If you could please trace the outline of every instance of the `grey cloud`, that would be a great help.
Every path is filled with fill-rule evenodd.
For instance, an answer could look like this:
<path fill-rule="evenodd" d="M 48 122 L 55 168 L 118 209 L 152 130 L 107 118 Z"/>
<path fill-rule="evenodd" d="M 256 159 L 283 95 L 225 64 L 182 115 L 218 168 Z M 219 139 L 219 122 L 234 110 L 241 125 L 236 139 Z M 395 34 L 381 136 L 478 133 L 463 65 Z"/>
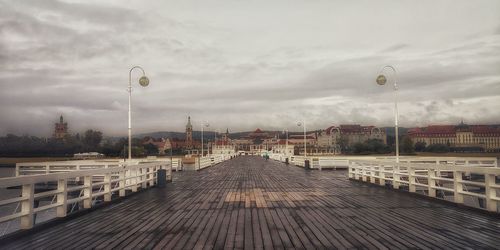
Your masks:
<path fill-rule="evenodd" d="M 399 51 L 403 49 L 407 48 L 411 45 L 405 44 L 396 44 L 394 45 L 382 50 L 381 53 L 392 52 Z"/>
<path fill-rule="evenodd" d="M 472 122 L 494 123 L 500 121 L 498 110 L 500 103 L 500 37 L 490 31 L 498 30 L 498 15 L 490 12 L 460 16 L 447 9 L 447 15 L 429 18 L 397 19 L 401 29 L 386 28 L 387 22 L 398 16 L 408 14 L 413 4 L 399 4 L 395 13 L 376 17 L 320 11 L 341 3 L 321 2 L 314 6 L 318 10 L 312 17 L 297 10 L 314 7 L 303 1 L 294 5 L 279 3 L 268 4 L 263 14 L 261 3 L 237 3 L 247 8 L 237 10 L 198 2 L 184 5 L 158 1 L 147 4 L 131 1 L 126 8 L 122 2 L 72 3 L 53 0 L 44 1 L 3 2 L 0 11 L 0 64 L 3 70 L 0 76 L 0 85 L 10 87 L 0 93 L 0 116 L 10 118 L 0 120 L 0 134 L 11 132 L 50 135 L 51 125 L 61 112 L 67 117 L 73 131 L 89 128 L 102 129 L 106 134 L 121 135 L 126 134 L 128 69 L 133 65 L 142 65 L 151 79 L 149 88 L 141 88 L 134 82 L 133 102 L 134 131 L 143 132 L 158 130 L 182 130 L 188 114 L 196 120 L 209 120 L 213 127 L 228 128 L 232 131 L 245 130 L 257 127 L 278 129 L 289 127 L 299 130 L 293 124 L 300 119 L 307 119 L 310 129 L 326 127 L 333 123 L 357 123 L 390 126 L 393 122 L 393 92 L 390 84 L 381 88 L 373 80 L 383 65 L 392 64 L 398 69 L 401 121 L 404 126 L 457 122 L 459 113 Z M 251 20 L 228 14 L 230 9 L 246 16 L 260 16 Z M 470 3 L 458 1 L 446 8 L 463 7 Z M 483 9 L 494 9 L 499 4 L 483 2 Z M 388 3 L 383 1 L 376 6 L 382 8 Z M 141 73 L 134 71 L 134 81 Z M 354 10 L 350 4 L 343 10 Z"/>
<path fill-rule="evenodd" d="M 500 34 L 500 25 L 498 25 L 498 26 L 494 32 L 493 34 L 498 34 L 496 35 Z"/>

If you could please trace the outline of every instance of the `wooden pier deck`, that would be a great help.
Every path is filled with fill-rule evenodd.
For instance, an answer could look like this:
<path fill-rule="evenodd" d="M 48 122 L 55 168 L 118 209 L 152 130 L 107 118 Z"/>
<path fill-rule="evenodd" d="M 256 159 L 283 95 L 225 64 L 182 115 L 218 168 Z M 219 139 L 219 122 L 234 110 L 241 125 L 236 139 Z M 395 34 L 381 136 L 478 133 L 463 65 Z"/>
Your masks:
<path fill-rule="evenodd" d="M 123 249 L 218 249 L 222 248 L 255 249 L 281 249 L 285 248 L 308 249 L 320 248 L 419 249 L 431 249 L 446 248 L 459 249 L 500 248 L 500 219 L 472 211 L 349 180 L 346 171 L 310 171 L 257 157 L 238 157 L 199 172 L 184 172 L 175 174 L 173 183 L 168 184 L 167 188 L 154 188 L 130 197 L 120 202 L 14 240 L 0 246 L 3 249 L 71 249 L 76 248 Z"/>

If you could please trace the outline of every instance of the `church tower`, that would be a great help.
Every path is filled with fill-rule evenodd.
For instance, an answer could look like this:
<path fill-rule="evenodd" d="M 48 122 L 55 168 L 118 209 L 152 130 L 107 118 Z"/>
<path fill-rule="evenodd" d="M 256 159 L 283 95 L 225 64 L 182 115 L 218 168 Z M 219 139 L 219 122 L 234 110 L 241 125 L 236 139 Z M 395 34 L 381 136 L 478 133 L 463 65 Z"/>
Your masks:
<path fill-rule="evenodd" d="M 68 133 L 68 127 L 67 123 L 64 122 L 63 117 L 61 114 L 59 123 L 56 123 L 55 125 L 54 134 L 54 138 L 59 139 L 64 139 L 65 137 Z"/>
<path fill-rule="evenodd" d="M 186 139 L 185 143 L 187 147 L 191 148 L 193 145 L 192 130 L 192 126 L 190 118 L 190 116 L 188 116 L 188 122 L 186 126 Z"/>
<path fill-rule="evenodd" d="M 223 136 L 222 140 L 226 143 L 229 141 L 229 132 L 227 128 L 226 131 L 226 132 Z"/>

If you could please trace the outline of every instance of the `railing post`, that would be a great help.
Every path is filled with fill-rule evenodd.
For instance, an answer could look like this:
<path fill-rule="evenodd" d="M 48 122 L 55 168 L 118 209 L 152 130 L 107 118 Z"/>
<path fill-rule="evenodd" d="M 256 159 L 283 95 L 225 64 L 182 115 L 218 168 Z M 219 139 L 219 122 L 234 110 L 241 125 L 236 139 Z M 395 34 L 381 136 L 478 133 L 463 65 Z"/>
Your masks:
<path fill-rule="evenodd" d="M 493 198 L 496 198 L 496 190 L 491 186 L 495 185 L 495 175 L 493 174 L 486 174 L 484 175 L 485 179 L 485 192 L 486 200 L 487 210 L 493 212 L 497 212 L 498 206 L 498 202 Z"/>
<path fill-rule="evenodd" d="M 150 187 L 154 186 L 154 172 L 155 172 L 157 167 L 155 166 L 151 167 L 149 167 L 146 169 L 150 172 L 148 172 L 149 185 Z"/>
<path fill-rule="evenodd" d="M 59 180 L 58 181 L 58 186 L 57 190 L 58 190 L 57 198 L 57 202 L 58 204 L 56 214 L 57 212 L 57 217 L 65 217 L 67 214 L 67 180 L 65 179 L 61 179 Z"/>
<path fill-rule="evenodd" d="M 34 215 L 33 210 L 34 210 L 33 206 L 34 202 L 34 185 L 36 184 L 26 184 L 22 186 L 22 196 L 25 200 L 24 199 L 21 203 L 21 211 L 24 215 L 21 218 L 21 229 L 29 229 L 33 227 L 34 223 Z"/>
<path fill-rule="evenodd" d="M 454 180 L 454 202 L 457 203 L 463 203 L 464 201 L 464 197 L 461 193 L 463 190 L 463 184 L 461 183 L 462 179 L 462 172 L 460 171 L 455 171 L 453 172 Z"/>
<path fill-rule="evenodd" d="M 138 176 L 137 172 L 138 174 L 137 168 L 133 169 L 135 170 L 131 170 L 131 174 L 132 178 L 131 180 L 132 188 L 131 187 L 132 191 L 133 192 L 137 192 L 137 180 Z"/>
<path fill-rule="evenodd" d="M 378 167 L 374 165 L 370 165 L 370 181 L 373 185 L 374 184 L 376 183 L 376 179 L 375 176 L 376 178 L 375 172 L 375 168 Z"/>
<path fill-rule="evenodd" d="M 140 175 L 141 175 L 139 179 L 141 182 L 141 187 L 142 189 L 146 189 L 147 187 L 147 178 L 148 176 L 146 170 L 147 172 L 147 167 L 145 168 L 140 168 Z"/>
<path fill-rule="evenodd" d="M 436 173 L 434 169 L 428 169 L 428 196 L 432 197 L 436 197 L 436 181 L 434 178 L 436 177 Z"/>
<path fill-rule="evenodd" d="M 409 188 L 409 192 L 416 192 L 416 187 L 415 182 L 416 184 L 415 170 L 414 168 L 408 165 L 407 169 L 408 175 Z"/>
<path fill-rule="evenodd" d="M 393 178 L 392 182 L 394 190 L 395 189 L 399 189 L 400 183 L 400 168 L 398 164 L 396 163 L 393 167 Z"/>
<path fill-rule="evenodd" d="M 361 177 L 363 182 L 366 182 L 367 180 L 367 168 L 370 166 L 363 165 L 362 168 L 362 175 Z"/>
<path fill-rule="evenodd" d="M 385 171 L 385 167 L 383 165 L 379 165 L 379 185 L 381 186 L 385 186 L 385 173 L 382 171 Z"/>
<path fill-rule="evenodd" d="M 351 162 L 348 167 L 348 174 L 349 178 L 353 178 L 352 167 L 353 169 L 353 163 Z"/>
<path fill-rule="evenodd" d="M 15 175 L 16 177 L 20 176 L 19 173 L 20 167 L 19 163 L 16 163 L 16 170 Z"/>
<path fill-rule="evenodd" d="M 360 180 L 361 178 L 362 168 L 362 164 L 357 164 L 357 165 L 355 169 L 355 178 L 356 180 Z"/>
<path fill-rule="evenodd" d="M 104 176 L 104 200 L 105 202 L 110 201 L 111 201 L 111 173 L 106 173 Z"/>
<path fill-rule="evenodd" d="M 167 171 L 167 181 L 172 182 L 172 166 L 171 164 Z"/>
<path fill-rule="evenodd" d="M 84 195 L 85 199 L 83 200 L 83 204 L 84 208 L 91 208 L 92 206 L 92 189 L 93 191 L 92 182 L 92 176 L 84 176 L 84 186 L 86 186 L 84 189 Z"/>
<path fill-rule="evenodd" d="M 119 172 L 119 187 L 120 187 L 119 191 L 119 195 L 120 197 L 124 197 L 126 193 L 125 184 L 126 186 L 125 175 L 126 177 L 125 173 L 126 171 L 127 170 L 123 169 Z"/>
<path fill-rule="evenodd" d="M 46 174 L 49 174 L 50 172 L 50 165 L 48 164 L 46 164 L 45 169 Z"/>
<path fill-rule="evenodd" d="M 358 169 L 359 165 L 358 163 L 354 163 L 353 161 L 351 168 L 352 166 L 352 178 L 356 180 L 358 180 Z"/>

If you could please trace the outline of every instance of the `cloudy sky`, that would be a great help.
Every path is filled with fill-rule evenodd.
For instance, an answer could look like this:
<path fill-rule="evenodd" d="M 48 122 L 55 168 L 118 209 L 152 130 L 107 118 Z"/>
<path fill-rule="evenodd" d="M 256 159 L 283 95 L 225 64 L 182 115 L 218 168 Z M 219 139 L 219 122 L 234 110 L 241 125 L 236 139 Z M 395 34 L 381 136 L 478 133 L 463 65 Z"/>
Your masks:
<path fill-rule="evenodd" d="M 374 81 L 383 65 L 392 64 L 398 71 L 400 119 L 402 126 L 424 126 L 430 124 L 456 124 L 462 119 L 471 124 L 485 124 L 500 123 L 500 1 L 439 0 L 413 1 L 335 1 L 331 0 L 245 1 L 224 0 L 214 1 L 114 1 L 0 0 L 0 136 L 9 133 L 49 136 L 58 117 L 63 114 L 74 134 L 88 128 L 101 129 L 106 135 L 127 135 L 127 100 L 128 71 L 134 65 L 142 66 L 152 82 L 145 89 L 136 84 L 141 71 L 133 71 L 133 132 L 183 131 L 187 116 L 191 115 L 196 130 L 202 120 L 207 120 L 213 129 L 236 131 L 251 130 L 255 128 L 300 130 L 294 123 L 305 118 L 310 129 L 325 128 L 332 124 L 355 123 L 390 127 L 393 123 L 393 92 L 391 86 L 378 86 Z"/>

